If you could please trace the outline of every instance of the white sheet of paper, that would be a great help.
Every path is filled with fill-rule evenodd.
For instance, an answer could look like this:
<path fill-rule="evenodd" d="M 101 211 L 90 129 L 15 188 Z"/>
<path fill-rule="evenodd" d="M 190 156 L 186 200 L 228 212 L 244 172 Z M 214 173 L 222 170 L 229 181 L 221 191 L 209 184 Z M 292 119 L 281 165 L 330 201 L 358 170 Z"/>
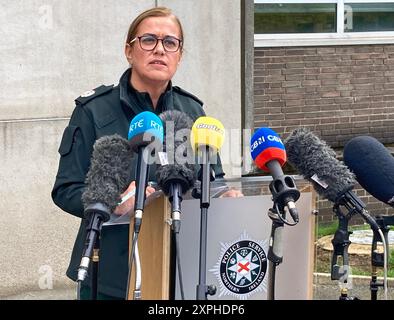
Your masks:
<path fill-rule="evenodd" d="M 112 213 L 110 216 L 110 220 L 109 220 L 103 224 L 103 227 L 108 226 L 122 224 L 128 224 L 130 223 L 130 219 L 134 216 L 134 212 L 130 213 L 132 214 L 126 214 L 122 216 L 119 216 Z M 149 197 L 146 198 L 145 202 L 145 206 L 149 205 L 153 200 L 161 196 L 164 193 L 160 190 L 153 192 Z"/>

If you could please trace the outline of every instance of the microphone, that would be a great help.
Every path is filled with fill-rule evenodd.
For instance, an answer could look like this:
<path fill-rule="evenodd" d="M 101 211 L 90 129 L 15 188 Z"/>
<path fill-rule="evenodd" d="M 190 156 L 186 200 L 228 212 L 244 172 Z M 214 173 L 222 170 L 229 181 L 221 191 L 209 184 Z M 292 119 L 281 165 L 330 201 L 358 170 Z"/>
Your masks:
<path fill-rule="evenodd" d="M 382 143 L 370 136 L 360 136 L 352 139 L 344 146 L 344 162 L 356 176 L 356 179 L 363 188 L 373 196 L 384 203 L 394 207 L 394 158 Z"/>
<path fill-rule="evenodd" d="M 197 150 L 200 152 L 204 149 L 208 148 L 211 153 L 217 153 L 222 146 L 224 142 L 225 132 L 223 124 L 218 120 L 212 117 L 202 116 L 197 119 L 194 123 L 192 127 L 191 136 L 191 143 L 193 150 Z"/>
<path fill-rule="evenodd" d="M 146 196 L 145 191 L 148 182 L 149 168 L 150 163 L 153 158 L 151 155 L 153 151 L 160 147 L 162 145 L 164 136 L 163 131 L 163 125 L 161 119 L 156 114 L 146 111 L 136 115 L 132 120 L 129 127 L 128 138 L 132 150 L 138 154 L 136 176 L 136 182 L 135 203 L 134 207 L 135 215 L 135 219 L 134 230 L 138 233 L 141 225 L 145 199 Z"/>
<path fill-rule="evenodd" d="M 199 266 L 199 279 L 196 291 L 196 296 L 197 300 L 206 300 L 208 294 L 212 295 L 216 293 L 216 287 L 211 285 L 209 286 L 206 285 L 206 259 L 208 218 L 207 216 L 210 203 L 210 181 L 214 181 L 214 172 L 211 167 L 212 156 L 217 156 L 218 150 L 223 146 L 225 132 L 223 124 L 219 121 L 211 117 L 204 116 L 200 117 L 194 122 L 191 133 L 191 142 L 193 150 L 197 153 L 200 170 L 198 178 L 201 182 L 200 209 L 201 209 L 200 230 L 200 243 Z"/>
<path fill-rule="evenodd" d="M 300 198 L 300 193 L 296 188 L 295 182 L 293 178 L 283 174 L 282 167 L 287 161 L 286 151 L 281 139 L 276 132 L 269 128 L 261 128 L 255 132 L 251 139 L 251 155 L 257 167 L 271 174 L 274 180 L 270 183 L 270 190 L 273 196 L 274 203 L 279 205 L 281 211 L 286 207 L 295 223 L 299 223 L 299 218 L 297 209 L 294 203 Z"/>
<path fill-rule="evenodd" d="M 198 156 L 198 163 L 201 164 L 201 169 L 199 175 L 199 179 L 201 182 L 201 205 L 206 208 L 209 207 L 209 183 L 214 180 L 214 172 L 211 168 L 212 156 L 216 156 L 223 144 L 225 133 L 223 124 L 218 120 L 212 117 L 202 116 L 197 119 L 192 126 L 191 137 L 190 137 L 193 150 Z"/>
<path fill-rule="evenodd" d="M 374 230 L 378 230 L 379 227 L 374 219 L 370 216 L 365 208 L 365 204 L 354 194 L 352 190 L 356 182 L 354 176 L 346 166 L 336 158 L 336 154 L 334 150 L 328 146 L 326 142 L 321 140 L 309 130 L 306 128 L 298 128 L 293 131 L 285 141 L 285 146 L 288 153 L 288 160 L 306 179 L 312 183 L 316 191 L 324 198 L 329 200 L 335 204 L 335 208 L 339 209 L 339 205 L 345 206 L 351 215 L 358 212 L 370 225 Z"/>
<path fill-rule="evenodd" d="M 82 281 L 86 278 L 95 243 L 100 232 L 102 224 L 110 219 L 110 215 L 114 210 L 118 203 L 120 198 L 120 194 L 126 189 L 129 183 L 130 159 L 133 153 L 127 140 L 116 134 L 109 136 L 104 136 L 95 141 L 93 149 L 90 168 L 87 174 L 85 182 L 86 187 L 82 195 L 82 202 L 84 206 L 84 215 L 87 222 L 87 236 L 81 262 L 78 271 L 77 281 Z"/>
<path fill-rule="evenodd" d="M 174 236 L 175 246 L 176 268 L 178 272 L 180 290 L 182 299 L 184 299 L 184 293 L 180 255 L 179 235 L 181 222 L 180 218 L 181 214 L 181 208 L 182 196 L 195 185 L 194 157 L 190 143 L 190 132 L 193 122 L 185 113 L 175 110 L 170 110 L 162 113 L 160 117 L 163 122 L 165 133 L 165 139 L 163 145 L 163 153 L 159 153 L 160 163 L 156 171 L 157 184 L 168 198 L 171 204 L 171 215 L 172 221 L 171 225 Z"/>
<path fill-rule="evenodd" d="M 190 141 L 188 138 L 193 122 L 185 113 L 175 110 L 168 110 L 159 115 L 163 123 L 166 135 L 163 145 L 163 152 L 160 156 L 161 165 L 156 169 L 156 176 L 158 185 L 169 199 L 171 204 L 171 209 L 174 221 L 179 221 L 180 217 L 182 196 L 184 194 L 193 187 L 195 182 L 194 161 Z"/>

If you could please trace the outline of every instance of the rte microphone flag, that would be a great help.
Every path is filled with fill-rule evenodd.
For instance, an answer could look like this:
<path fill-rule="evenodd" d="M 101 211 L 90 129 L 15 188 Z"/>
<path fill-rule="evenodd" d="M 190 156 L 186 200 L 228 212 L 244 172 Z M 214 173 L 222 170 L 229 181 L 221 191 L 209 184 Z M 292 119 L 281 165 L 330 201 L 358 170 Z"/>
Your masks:
<path fill-rule="evenodd" d="M 155 114 L 149 111 L 145 111 L 138 114 L 134 117 L 130 123 L 128 135 L 128 139 L 130 143 L 134 150 L 138 150 L 139 147 L 147 146 L 148 145 L 155 140 L 162 143 L 164 138 L 163 125 L 161 119 Z"/>
<path fill-rule="evenodd" d="M 134 210 L 140 212 L 136 216 L 137 219 L 142 218 L 142 212 L 144 207 L 145 197 L 145 190 L 147 186 L 149 165 L 151 161 L 151 153 L 153 148 L 159 148 L 163 142 L 164 138 L 163 125 L 161 120 L 158 116 L 151 112 L 146 111 L 138 114 L 132 120 L 129 127 L 128 139 L 131 147 L 138 155 L 137 168 L 135 202 Z M 135 225 L 138 227 L 139 223 Z"/>

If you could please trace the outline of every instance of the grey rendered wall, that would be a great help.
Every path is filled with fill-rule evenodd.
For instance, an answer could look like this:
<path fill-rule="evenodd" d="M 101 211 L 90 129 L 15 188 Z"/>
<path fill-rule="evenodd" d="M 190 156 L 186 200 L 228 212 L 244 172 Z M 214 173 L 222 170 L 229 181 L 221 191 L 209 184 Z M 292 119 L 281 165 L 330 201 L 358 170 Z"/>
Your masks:
<path fill-rule="evenodd" d="M 76 0 L 36 1 L 21 0 L 12 2 L 0 0 L 0 22 L 0 72 L 2 79 L 0 95 L 0 209 L 2 216 L 0 227 L 0 299 L 25 292 L 42 291 L 48 292 L 47 297 L 51 296 L 51 289 L 73 288 L 74 284 L 64 276 L 79 222 L 78 219 L 66 214 L 53 205 L 50 195 L 58 164 L 58 148 L 62 133 L 74 106 L 73 100 L 83 92 L 103 84 L 116 83 L 127 64 L 123 56 L 123 43 L 131 20 L 141 11 L 155 5 L 170 6 L 183 22 L 186 35 L 186 52 L 174 83 L 181 86 L 199 96 L 205 103 L 208 114 L 221 120 L 227 128 L 240 128 L 241 119 L 240 92 L 240 6 L 237 0 L 219 1 L 140 1 L 120 0 L 112 3 L 104 0 L 92 0 L 81 2 Z"/>
<path fill-rule="evenodd" d="M 158 4 L 172 8 L 184 24 L 185 32 L 185 51 L 181 65 L 175 77 L 174 82 L 179 84 L 187 90 L 192 92 L 204 101 L 205 109 L 207 115 L 217 118 L 223 123 L 226 129 L 226 140 L 221 152 L 225 172 L 227 177 L 240 175 L 241 151 L 240 147 L 241 109 L 241 29 L 240 25 L 241 13 L 240 1 L 233 0 L 215 1 L 209 0 L 189 1 L 168 0 L 166 1 L 158 1 Z"/>

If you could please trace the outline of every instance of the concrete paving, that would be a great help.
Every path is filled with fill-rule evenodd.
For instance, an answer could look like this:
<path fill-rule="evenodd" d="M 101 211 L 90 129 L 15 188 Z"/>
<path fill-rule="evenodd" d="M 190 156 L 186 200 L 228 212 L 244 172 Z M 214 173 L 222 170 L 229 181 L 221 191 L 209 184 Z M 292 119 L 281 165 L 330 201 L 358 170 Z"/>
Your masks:
<path fill-rule="evenodd" d="M 14 295 L 3 298 L 5 300 L 76 300 L 76 290 L 74 289 L 66 288 L 68 289 L 64 289 L 44 290 L 27 292 L 16 295 Z"/>
<path fill-rule="evenodd" d="M 72 287 L 58 289 L 48 290 L 31 291 L 1 298 L 4 300 L 76 300 L 76 289 Z M 314 300 L 338 300 L 340 295 L 340 287 L 337 281 L 332 281 L 329 274 L 319 273 L 314 273 L 314 280 L 313 288 L 314 296 Z M 370 290 L 369 285 L 370 281 L 370 277 L 362 276 L 352 277 L 351 285 L 352 289 L 349 290 L 349 297 L 356 297 L 362 300 L 370 300 Z M 388 284 L 388 300 L 394 300 L 394 279 L 389 277 Z M 378 300 L 385 300 L 383 288 L 379 288 L 378 293 Z"/>
<path fill-rule="evenodd" d="M 338 300 L 340 296 L 340 290 L 341 288 L 339 282 L 331 280 L 330 274 L 320 273 L 314 273 L 314 279 L 313 290 L 314 300 Z M 348 285 L 348 297 L 356 297 L 362 300 L 371 300 L 370 285 L 370 277 L 366 276 L 354 276 L 349 279 Z M 388 293 L 387 297 L 389 301 L 394 299 L 394 278 L 388 278 Z M 380 287 L 378 290 L 378 300 L 385 300 L 384 290 Z M 382 281 L 382 278 L 379 278 L 379 281 Z"/>

